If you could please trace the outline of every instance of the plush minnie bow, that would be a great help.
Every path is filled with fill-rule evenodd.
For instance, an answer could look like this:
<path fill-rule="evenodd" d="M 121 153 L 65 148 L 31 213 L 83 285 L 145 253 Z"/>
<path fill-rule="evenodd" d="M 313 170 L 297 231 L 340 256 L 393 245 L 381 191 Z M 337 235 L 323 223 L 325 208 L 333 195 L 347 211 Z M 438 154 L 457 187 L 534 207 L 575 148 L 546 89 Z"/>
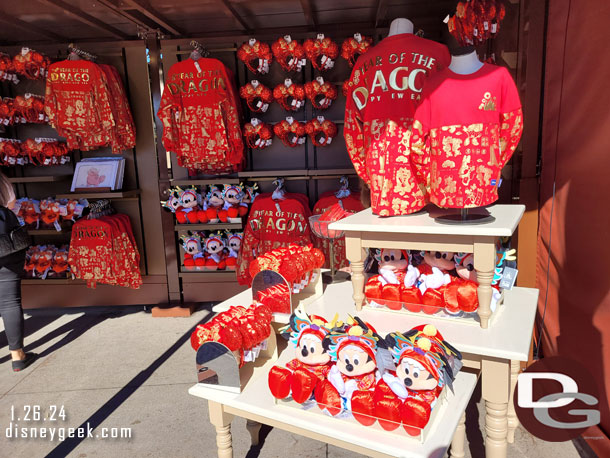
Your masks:
<path fill-rule="evenodd" d="M 46 166 L 66 163 L 69 158 L 67 145 L 65 143 L 61 143 L 54 139 L 28 139 L 21 145 L 22 155 L 27 157 L 29 159 L 29 163 L 36 165 L 41 165 Z"/>
<path fill-rule="evenodd" d="M 311 120 L 306 123 L 306 131 L 313 143 L 317 146 L 325 146 L 330 144 L 332 140 L 337 134 L 338 130 L 336 124 L 329 120 L 325 120 L 323 116 L 319 116 L 316 118 Z"/>
<path fill-rule="evenodd" d="M 335 85 L 329 82 L 324 81 L 323 77 L 317 77 L 316 80 L 305 83 L 304 88 L 306 95 L 316 109 L 327 109 L 337 97 L 337 89 Z"/>
<path fill-rule="evenodd" d="M 42 79 L 46 78 L 49 65 L 50 65 L 50 59 L 39 52 L 26 48 L 22 48 L 21 52 L 13 58 L 13 63 L 15 71 L 18 74 L 24 76 L 29 79 Z"/>
<path fill-rule="evenodd" d="M 15 97 L 13 106 L 14 112 L 14 122 L 17 122 L 17 118 L 21 118 L 20 121 L 30 123 L 45 123 L 48 119 L 44 113 L 44 99 L 43 97 L 27 93 L 23 96 L 19 96 Z"/>
<path fill-rule="evenodd" d="M 237 56 L 247 67 L 252 73 L 259 73 L 264 74 L 268 73 L 270 64 L 273 58 L 269 45 L 261 42 L 256 39 L 252 38 L 247 42 L 243 43 L 237 50 Z"/>
<path fill-rule="evenodd" d="M 266 112 L 270 104 L 273 100 L 273 92 L 267 87 L 256 80 L 253 80 L 240 88 L 239 92 L 241 98 L 245 99 L 250 110 L 254 112 Z"/>
<path fill-rule="evenodd" d="M 296 41 L 292 39 L 290 35 L 285 36 L 280 38 L 273 43 L 271 49 L 276 59 L 285 71 L 300 71 L 306 62 L 305 58 L 305 52 L 303 46 Z"/>
<path fill-rule="evenodd" d="M 324 71 L 330 69 L 334 66 L 334 60 L 339 56 L 339 48 L 337 44 L 329 38 L 324 36 L 324 34 L 319 34 L 315 39 L 307 39 L 303 45 L 306 57 L 311 61 L 314 68 L 320 71 Z"/>
<path fill-rule="evenodd" d="M 276 86 L 273 91 L 273 96 L 278 103 L 287 111 L 298 111 L 301 107 L 305 105 L 305 90 L 303 85 L 293 83 L 291 79 L 286 79 L 283 84 Z"/>
<path fill-rule="evenodd" d="M 356 33 L 351 37 L 344 40 L 341 47 L 341 56 L 346 60 L 347 60 L 351 68 L 355 64 L 359 56 L 367 52 L 370 47 L 372 43 L 372 38 L 368 37 L 363 37 L 360 33 Z"/>
<path fill-rule="evenodd" d="M 244 129 L 244 136 L 249 147 L 255 149 L 261 149 L 271 145 L 273 136 L 273 131 L 272 127 L 256 118 L 253 118 L 250 122 L 245 124 Z"/>
<path fill-rule="evenodd" d="M 295 147 L 305 142 L 305 137 L 306 133 L 305 126 L 302 122 L 294 120 L 292 117 L 287 117 L 286 119 L 274 125 L 273 129 L 275 134 L 286 146 Z"/>

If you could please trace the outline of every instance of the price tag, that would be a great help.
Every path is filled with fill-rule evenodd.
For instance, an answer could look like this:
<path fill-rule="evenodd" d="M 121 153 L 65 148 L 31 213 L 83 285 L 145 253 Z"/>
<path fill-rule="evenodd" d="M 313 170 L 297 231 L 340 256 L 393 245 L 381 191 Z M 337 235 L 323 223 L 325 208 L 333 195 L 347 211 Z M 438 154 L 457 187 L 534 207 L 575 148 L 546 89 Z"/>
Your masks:
<path fill-rule="evenodd" d="M 360 33 L 356 33 L 353 35 L 355 40 L 359 43 L 362 41 L 362 35 Z"/>
<path fill-rule="evenodd" d="M 252 86 L 256 89 L 259 85 L 260 84 L 258 80 L 252 80 L 251 83 Z"/>
<path fill-rule="evenodd" d="M 316 119 L 321 123 L 323 123 L 325 120 L 324 116 L 317 116 Z"/>
<path fill-rule="evenodd" d="M 518 269 L 516 269 L 509 267 L 504 267 L 502 277 L 499 284 L 500 288 L 508 290 L 511 290 L 515 284 L 518 273 Z"/>
<path fill-rule="evenodd" d="M 260 107 L 264 104 L 263 103 L 260 99 L 256 105 L 257 108 L 262 108 Z"/>
<path fill-rule="evenodd" d="M 487 31 L 489 30 L 489 25 L 488 21 L 484 21 L 484 30 Z"/>
<path fill-rule="evenodd" d="M 491 28 L 491 33 L 494 34 L 497 32 L 497 23 L 492 23 Z"/>
<path fill-rule="evenodd" d="M 268 102 L 267 104 L 266 102 L 262 107 L 262 109 L 261 107 L 262 112 L 266 112 L 269 106 Z"/>
<path fill-rule="evenodd" d="M 289 116 L 285 118 L 287 122 L 291 125 L 294 123 L 294 118 L 291 116 Z"/>
<path fill-rule="evenodd" d="M 254 127 L 258 126 L 261 122 L 258 118 L 252 118 L 250 122 Z"/>
<path fill-rule="evenodd" d="M 23 57 L 24 56 L 31 50 L 27 47 L 22 47 L 21 53 Z"/>
<path fill-rule="evenodd" d="M 287 43 L 291 43 L 292 40 L 290 35 L 285 35 L 284 38 Z"/>
<path fill-rule="evenodd" d="M 325 37 L 326 36 L 322 33 L 318 33 L 317 36 L 317 40 L 321 40 L 320 41 L 324 39 Z"/>
<path fill-rule="evenodd" d="M 291 79 L 290 78 L 286 78 L 284 82 L 284 83 L 286 87 L 290 87 L 293 83 Z"/>
<path fill-rule="evenodd" d="M 328 137 L 327 140 L 326 145 L 330 145 L 333 139 L 332 137 Z"/>
<path fill-rule="evenodd" d="M 257 38 L 250 38 L 248 42 L 250 46 L 254 46 L 255 45 L 257 40 L 255 39 Z"/>
<path fill-rule="evenodd" d="M 316 79 L 320 85 L 324 85 L 324 78 L 322 76 L 318 76 L 317 78 L 316 76 Z"/>
<path fill-rule="evenodd" d="M 67 207 L 67 205 L 60 205 L 59 208 L 59 212 L 60 216 L 67 216 L 68 212 Z"/>

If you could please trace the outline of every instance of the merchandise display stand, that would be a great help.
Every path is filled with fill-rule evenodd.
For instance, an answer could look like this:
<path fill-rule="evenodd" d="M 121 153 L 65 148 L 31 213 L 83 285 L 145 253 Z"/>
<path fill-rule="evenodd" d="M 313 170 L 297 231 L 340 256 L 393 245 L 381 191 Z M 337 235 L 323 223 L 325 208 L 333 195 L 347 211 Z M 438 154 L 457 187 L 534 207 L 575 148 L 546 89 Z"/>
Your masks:
<path fill-rule="evenodd" d="M 201 384 L 197 384 L 189 389 L 189 394 L 208 400 L 210 420 L 216 429 L 219 458 L 229 458 L 233 456 L 231 432 L 231 421 L 235 415 L 249 420 L 248 429 L 252 436 L 253 446 L 258 443 L 258 429 L 253 422 L 261 423 L 373 457 L 419 457 L 442 456 L 449 446 L 476 385 L 477 375 L 465 371 L 458 374 L 453 384 L 454 392 L 440 408 L 436 423 L 432 427 L 429 440 L 422 444 L 419 439 L 409 437 L 402 429 L 391 432 L 364 426 L 354 421 L 344 422 L 338 427 L 337 420 L 324 414 L 316 406 L 308 411 L 280 405 L 276 403 L 267 386 L 267 373 L 273 365 L 288 359 L 288 351 L 284 351 L 277 362 L 270 361 L 256 371 L 240 395 Z M 463 432 L 460 428 L 456 437 L 456 442 Z"/>
<path fill-rule="evenodd" d="M 514 389 L 520 361 L 527 361 L 528 357 L 538 297 L 537 289 L 515 287 L 505 292 L 504 305 L 498 319 L 493 321 L 488 330 L 432 316 L 386 313 L 367 307 L 357 314 L 363 321 L 373 323 L 378 333 L 382 336 L 397 330 L 407 330 L 423 323 L 434 325 L 462 354 L 464 367 L 476 371 L 481 378 L 483 399 L 486 407 L 485 428 L 486 457 L 503 458 L 507 456 L 507 444 L 513 440 L 518 423 L 513 410 L 511 394 Z M 190 389 L 189 393 L 209 400 L 211 420 L 217 429 L 219 444 L 224 444 L 218 456 L 231 456 L 229 424 L 232 415 L 237 415 L 347 448 L 348 444 L 328 435 L 339 434 L 336 423 L 329 417 L 316 418 L 307 428 L 296 427 L 294 408 L 283 414 L 280 406 L 276 406 L 267 386 L 266 377 L 253 378 L 240 395 L 227 395 L 216 390 L 197 385 Z M 337 312 L 341 317 L 353 313 L 353 306 L 349 299 L 352 289 L 348 282 L 328 284 L 322 297 L 305 306 L 305 312 L 330 318 Z M 222 311 L 233 305 L 247 305 L 251 303 L 252 292 L 248 290 L 216 306 L 213 311 Z M 423 444 L 421 450 L 427 450 L 430 443 L 439 441 L 442 433 L 440 428 L 430 435 L 430 441 Z M 360 438 L 373 434 L 370 429 L 355 424 Z M 274 322 L 288 323 L 284 315 L 274 315 Z M 378 456 L 380 449 L 371 448 L 365 452 L 371 456 Z M 413 455 L 406 455 L 406 448 L 398 456 L 420 456 L 414 450 Z M 451 410 L 458 420 L 463 411 Z M 342 439 L 348 438 L 343 428 L 340 432 Z M 378 443 L 384 442 L 382 436 L 375 436 Z M 323 435 L 316 433 L 323 424 Z M 451 422 L 451 434 L 456 429 Z M 462 439 L 456 436 L 457 444 Z M 455 383 L 460 379 L 461 371 Z"/>
<path fill-rule="evenodd" d="M 330 225 L 331 230 L 345 231 L 346 253 L 351 265 L 352 273 L 353 297 L 357 310 L 361 311 L 365 299 L 364 292 L 365 277 L 364 272 L 364 262 L 366 258 L 366 248 L 389 248 L 473 253 L 478 282 L 478 294 L 479 306 L 477 312 L 480 319 L 480 326 L 485 329 L 489 327 L 492 312 L 490 306 L 492 295 L 492 282 L 496 265 L 495 246 L 498 238 L 512 236 L 526 208 L 521 205 L 494 205 L 488 209 L 495 220 L 487 224 L 473 225 L 449 225 L 438 223 L 425 212 L 390 218 L 383 218 L 373 215 L 370 208 Z"/>

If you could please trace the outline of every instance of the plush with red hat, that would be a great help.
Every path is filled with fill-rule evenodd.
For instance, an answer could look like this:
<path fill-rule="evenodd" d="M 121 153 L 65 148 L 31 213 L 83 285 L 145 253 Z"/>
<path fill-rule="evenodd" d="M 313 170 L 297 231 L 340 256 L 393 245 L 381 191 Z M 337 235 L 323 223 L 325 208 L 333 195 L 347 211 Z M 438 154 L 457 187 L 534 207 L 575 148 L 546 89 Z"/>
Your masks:
<path fill-rule="evenodd" d="M 224 252 L 225 246 L 225 240 L 220 232 L 214 234 L 210 234 L 205 240 L 205 250 L 207 254 L 205 265 L 205 270 L 224 270 L 226 267 L 226 256 Z"/>
<path fill-rule="evenodd" d="M 245 194 L 244 192 L 243 185 L 233 184 L 231 185 L 225 185 L 222 195 L 224 202 L 223 208 L 219 213 L 219 219 L 222 221 L 226 221 L 231 218 L 231 219 L 245 216 L 249 210 L 247 204 L 242 205 L 242 201 Z"/>
<path fill-rule="evenodd" d="M 295 358 L 288 362 L 285 367 L 277 366 L 272 367 L 269 373 L 268 380 L 269 387 L 274 397 L 278 399 L 284 399 L 291 395 L 294 401 L 301 404 L 311 399 L 316 388 L 326 377 L 332 366 L 331 358 L 327 349 L 323 345 L 323 341 L 331 331 L 332 325 L 322 318 L 317 316 L 309 316 L 304 312 L 298 310 L 290 316 L 290 325 L 282 331 L 282 335 L 289 340 L 295 349 Z"/>
<path fill-rule="evenodd" d="M 213 185 L 208 188 L 208 192 L 205 199 L 204 208 L 206 213 L 207 219 L 209 223 L 217 223 L 220 219 L 220 213 L 224 206 L 225 202 L 223 196 L 223 191 L 220 186 Z M 228 221 L 226 218 L 228 215 L 222 215 L 225 217 L 225 221 L 220 220 L 224 223 Z"/>
<path fill-rule="evenodd" d="M 383 375 L 375 390 L 375 414 L 384 430 L 395 430 L 401 423 L 408 434 L 415 436 L 419 435 L 428 422 L 436 401 L 444 386 L 448 385 L 450 389 L 456 374 L 461 367 L 461 354 L 446 341 L 433 325 L 421 325 L 405 333 L 391 333 L 385 339 L 397 366 L 395 373 L 389 372 Z"/>
<path fill-rule="evenodd" d="M 185 253 L 183 262 L 183 266 L 188 270 L 201 270 L 204 268 L 206 261 L 201 238 L 199 234 L 195 234 L 189 231 L 187 235 L 182 235 L 179 239 L 180 244 Z"/>
<path fill-rule="evenodd" d="M 334 363 L 328 374 L 327 379 L 318 385 L 315 391 L 316 402 L 320 408 L 335 416 L 344 411 L 350 412 L 361 423 L 367 425 L 371 424 L 375 421 L 372 415 L 374 406 L 372 402 L 372 391 L 380 375 L 377 369 L 377 361 L 376 357 L 378 346 L 385 346 L 385 342 L 376 333 L 373 328 L 358 318 L 350 318 L 350 324 L 337 327 L 325 339 L 323 344 L 328 350 Z"/>
<path fill-rule="evenodd" d="M 226 244 L 229 251 L 226 257 L 226 266 L 227 270 L 235 270 L 236 268 L 237 261 L 241 247 L 242 237 L 243 239 L 243 233 L 239 232 L 232 233 L 230 232 L 226 232 L 226 236 L 227 242 Z"/>

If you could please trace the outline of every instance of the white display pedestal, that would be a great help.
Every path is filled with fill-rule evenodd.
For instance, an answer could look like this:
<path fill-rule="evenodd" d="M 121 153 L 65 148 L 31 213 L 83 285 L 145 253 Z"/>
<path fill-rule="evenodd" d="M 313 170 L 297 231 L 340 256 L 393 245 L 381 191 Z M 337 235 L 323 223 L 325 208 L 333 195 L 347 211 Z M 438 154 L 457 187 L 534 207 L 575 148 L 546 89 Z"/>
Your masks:
<path fill-rule="evenodd" d="M 479 307 L 477 311 L 481 328 L 488 328 L 491 315 L 492 281 L 496 264 L 496 253 L 495 248 L 498 237 L 511 236 L 515 230 L 525 210 L 524 205 L 495 205 L 488 208 L 495 221 L 477 225 L 450 225 L 437 223 L 427 212 L 420 212 L 412 215 L 383 218 L 373 215 L 370 208 L 331 224 L 328 229 L 345 231 L 346 249 L 352 272 L 353 296 L 357 311 L 361 311 L 364 301 L 364 263 L 366 256 L 366 248 L 386 248 L 473 253 L 477 274 Z"/>

